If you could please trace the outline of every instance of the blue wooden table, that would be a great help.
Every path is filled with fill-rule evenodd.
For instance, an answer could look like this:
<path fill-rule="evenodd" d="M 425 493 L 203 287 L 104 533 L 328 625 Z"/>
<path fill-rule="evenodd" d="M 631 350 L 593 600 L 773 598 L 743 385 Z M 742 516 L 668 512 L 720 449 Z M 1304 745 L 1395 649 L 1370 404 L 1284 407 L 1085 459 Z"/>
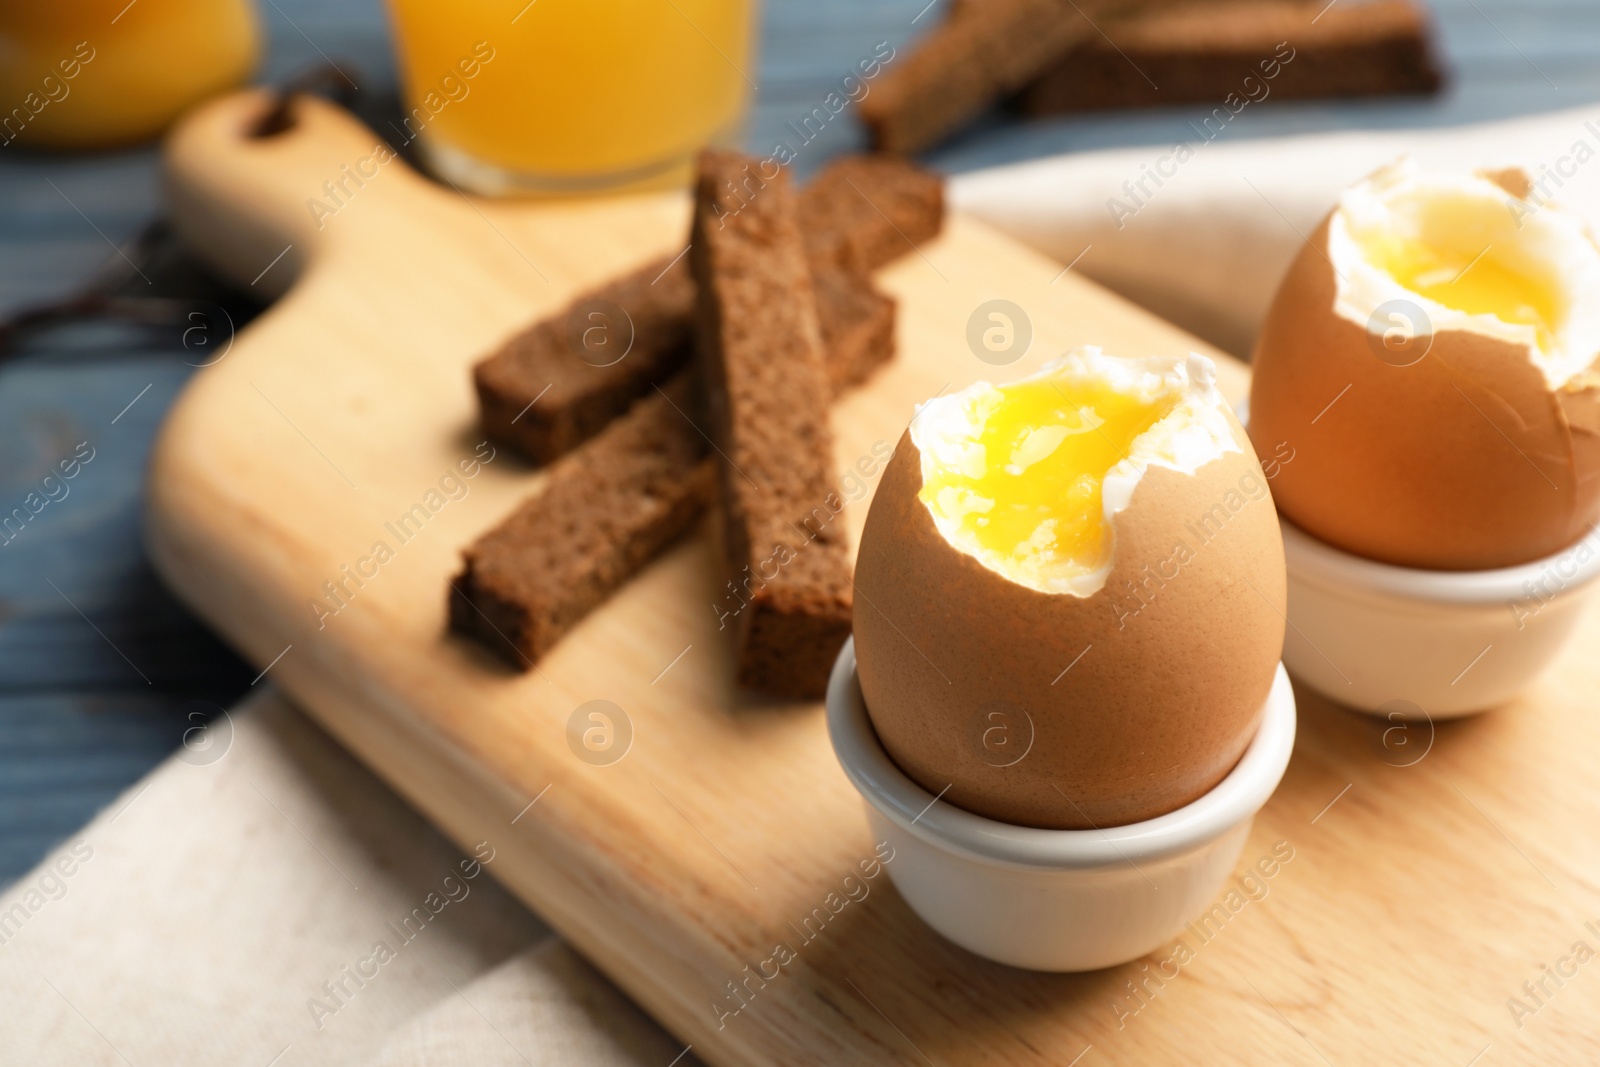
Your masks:
<path fill-rule="evenodd" d="M 168 256 L 146 268 L 148 281 L 130 275 L 130 287 L 165 293 L 204 313 L 209 332 L 157 337 L 102 325 L 81 324 L 37 339 L 0 371 L 0 517 L 25 504 L 31 491 L 47 502 L 0 549 L 0 885 L 11 881 L 180 744 L 187 729 L 249 688 L 256 675 L 165 593 L 144 558 L 139 535 L 145 457 L 164 413 L 196 365 L 227 338 L 219 306 L 241 327 L 259 307 L 245 294 L 230 293 L 181 256 Z M 1302 131 L 1470 123 L 1600 100 L 1600 7 L 1591 0 L 1437 0 L 1437 15 L 1454 82 L 1447 94 L 1432 100 L 1288 105 L 1255 110 L 1226 136 L 1244 138 Z M 0 148 L 0 312 L 64 294 L 110 261 L 160 210 L 155 150 L 84 156 L 29 156 Z M 809 113 L 846 72 L 880 40 L 899 47 L 940 15 L 938 3 L 912 25 L 928 0 L 768 0 L 764 14 L 758 99 L 747 138 L 752 149 L 770 149 L 786 122 Z M 360 71 L 362 113 L 377 117 L 398 111 L 388 29 L 378 0 L 274 0 L 262 6 L 272 45 L 261 77 L 277 81 L 327 54 Z M 955 171 L 1053 153 L 1121 145 L 1170 143 L 1187 135 L 1187 120 L 1205 107 L 1022 123 L 996 112 L 929 158 L 939 168 Z M 858 130 L 843 122 L 829 126 L 796 163 L 802 176 L 832 155 L 860 146 Z M 62 460 L 91 453 L 69 482 L 44 483 Z"/>

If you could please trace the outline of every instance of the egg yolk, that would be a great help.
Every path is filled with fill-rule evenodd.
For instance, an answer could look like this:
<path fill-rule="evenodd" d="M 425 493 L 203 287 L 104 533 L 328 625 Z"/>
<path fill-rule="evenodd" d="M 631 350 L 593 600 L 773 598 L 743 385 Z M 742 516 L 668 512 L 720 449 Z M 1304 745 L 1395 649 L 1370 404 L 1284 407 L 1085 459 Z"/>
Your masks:
<path fill-rule="evenodd" d="M 1402 286 L 1441 305 L 1468 314 L 1489 314 L 1509 324 L 1534 327 L 1541 350 L 1549 351 L 1563 314 L 1562 299 L 1548 281 L 1519 272 L 1495 257 L 1492 247 L 1481 253 L 1461 255 L 1418 241 L 1387 234 L 1368 240 L 1363 250 L 1369 262 L 1385 271 Z"/>
<path fill-rule="evenodd" d="M 1178 394 L 1150 400 L 1122 394 L 1103 382 L 1044 380 L 1019 381 L 974 397 L 968 438 L 960 442 L 960 466 L 941 465 L 925 478 L 919 497 L 937 518 L 955 524 L 984 550 L 1007 561 L 1069 573 L 1089 573 L 1107 563 L 1113 547 L 1102 507 L 1102 481 L 1109 470 L 1127 456 L 1133 441 L 1170 413 L 1182 399 Z"/>

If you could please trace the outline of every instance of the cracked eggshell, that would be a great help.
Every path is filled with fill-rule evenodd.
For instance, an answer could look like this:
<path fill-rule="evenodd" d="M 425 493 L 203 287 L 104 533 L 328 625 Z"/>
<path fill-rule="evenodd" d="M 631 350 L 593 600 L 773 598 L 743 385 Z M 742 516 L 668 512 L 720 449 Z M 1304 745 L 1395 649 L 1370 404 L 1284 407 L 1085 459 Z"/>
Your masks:
<path fill-rule="evenodd" d="M 1532 359 L 1527 345 L 1460 325 L 1434 329 L 1425 356 L 1405 367 L 1379 358 L 1368 324 L 1338 313 L 1339 281 L 1330 258 L 1331 212 L 1302 249 L 1281 285 L 1255 346 L 1249 432 L 1261 454 L 1293 454 L 1273 478 L 1273 495 L 1286 518 L 1316 537 L 1355 555 L 1409 567 L 1452 570 L 1499 568 L 1543 558 L 1578 540 L 1600 516 L 1600 377 L 1592 366 L 1555 388 Z M 1519 172 L 1485 175 L 1513 195 L 1527 188 Z"/>
<path fill-rule="evenodd" d="M 929 793 L 974 813 L 1018 825 L 1064 830 L 1121 825 L 1167 813 L 1204 795 L 1231 770 L 1253 737 L 1282 650 L 1286 588 L 1282 541 L 1266 482 L 1244 432 L 1222 405 L 1239 451 L 1227 451 L 1190 474 L 1154 465 L 1145 471 L 1113 525 L 1116 547 L 1105 586 L 1088 596 L 1042 592 L 999 575 L 947 542 L 919 497 L 923 482 L 921 455 L 909 429 L 896 448 L 871 505 L 859 547 L 854 627 L 860 684 L 875 730 L 893 761 Z M 1225 513 L 1227 518 L 1208 542 L 1190 524 Z M 986 742 L 983 731 L 997 727 L 1009 731 L 1002 745 Z"/>

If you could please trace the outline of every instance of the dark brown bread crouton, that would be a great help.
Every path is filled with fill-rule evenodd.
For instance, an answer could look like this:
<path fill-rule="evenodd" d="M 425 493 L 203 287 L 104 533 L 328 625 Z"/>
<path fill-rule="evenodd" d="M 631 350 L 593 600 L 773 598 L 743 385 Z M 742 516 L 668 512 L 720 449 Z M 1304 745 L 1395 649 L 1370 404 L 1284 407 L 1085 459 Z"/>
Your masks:
<path fill-rule="evenodd" d="M 813 271 L 831 264 L 863 275 L 909 253 L 938 234 L 944 217 L 944 182 L 938 175 L 893 156 L 849 156 L 838 160 L 819 173 L 800 193 L 800 219 Z"/>
<path fill-rule="evenodd" d="M 1204 4 L 1144 12 L 1105 26 L 1107 37 L 1086 38 L 1017 96 L 1019 109 L 1034 115 L 1207 101 L 1222 107 L 1227 97 L 1276 100 L 1437 92 L 1442 82 L 1426 9 L 1412 0 L 1377 0 L 1329 6 L 1325 0 L 1216 0 Z"/>
<path fill-rule="evenodd" d="M 663 259 L 649 264 L 575 301 L 567 309 L 519 334 L 473 369 L 485 434 L 541 464 L 552 461 L 595 434 L 659 382 L 663 382 L 690 360 L 693 286 L 685 263 Z"/>
<path fill-rule="evenodd" d="M 826 268 L 814 270 L 812 276 L 831 392 L 835 396 L 863 381 L 880 365 L 892 358 L 895 344 L 895 301 L 874 288 L 862 277 L 850 271 Z"/>
<path fill-rule="evenodd" d="M 1074 15 L 1072 0 L 983 0 L 959 5 L 945 23 L 935 28 L 908 53 L 893 59 L 860 105 L 861 116 L 878 151 L 911 154 L 929 147 L 971 120 L 996 100 L 1019 89 L 1039 75 L 1071 47 L 1095 32 L 1088 18 Z M 1123 6 L 1109 0 L 1080 0 L 1080 5 L 1091 18 Z"/>
<path fill-rule="evenodd" d="M 822 697 L 834 658 L 850 631 L 852 595 L 851 565 L 842 523 L 835 520 L 842 504 L 832 472 L 832 440 L 828 422 L 829 385 L 813 285 L 798 221 L 796 198 L 785 173 L 733 152 L 707 151 L 699 157 L 690 258 L 697 289 L 697 350 L 705 386 L 711 433 L 722 455 L 717 462 L 729 579 L 740 592 L 731 616 L 740 684 L 773 695 L 803 698 Z"/>
<path fill-rule="evenodd" d="M 712 496 L 714 476 L 705 438 L 687 419 L 693 400 L 687 373 L 638 401 L 628 413 L 551 468 L 545 488 L 464 551 L 464 571 L 453 580 L 450 601 L 450 628 L 473 636 L 518 669 L 528 669 L 585 615 L 694 524 Z"/>

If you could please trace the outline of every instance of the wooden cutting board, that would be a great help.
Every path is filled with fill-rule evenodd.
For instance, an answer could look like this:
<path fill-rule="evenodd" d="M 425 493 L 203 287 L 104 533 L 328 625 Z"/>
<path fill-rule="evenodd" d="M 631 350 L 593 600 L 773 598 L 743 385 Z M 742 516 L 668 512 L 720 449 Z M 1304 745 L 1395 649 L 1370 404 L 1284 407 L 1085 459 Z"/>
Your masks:
<path fill-rule="evenodd" d="M 753 701 L 730 687 L 730 652 L 716 626 L 717 565 L 704 532 L 686 539 L 585 621 L 535 672 L 520 676 L 445 631 L 445 589 L 463 546 L 540 486 L 539 475 L 502 451 L 471 478 L 452 478 L 480 443 L 467 367 L 505 336 L 590 285 L 684 243 L 689 205 L 678 195 L 537 205 L 479 202 L 421 179 L 340 110 L 307 100 L 290 131 L 262 141 L 244 135 L 262 100 L 248 93 L 207 106 L 176 131 L 170 146 L 171 211 L 193 247 L 243 283 L 285 295 L 193 382 L 170 416 L 151 467 L 148 545 L 167 581 L 289 694 L 467 849 L 487 840 L 498 852 L 491 870 L 709 1064 L 1434 1063 L 1595 1060 L 1600 1054 L 1600 966 L 1564 962 L 1578 940 L 1600 949 L 1599 849 L 1595 848 L 1600 633 L 1592 620 L 1557 667 L 1523 703 L 1463 723 L 1390 730 L 1301 692 L 1301 737 L 1285 782 L 1255 825 L 1219 923 L 1142 962 L 1082 976 L 1035 975 L 986 963 L 942 941 L 915 919 L 884 876 L 834 914 L 845 877 L 874 852 L 860 803 L 831 756 L 820 706 Z M 898 360 L 833 410 L 840 472 L 896 441 L 916 401 L 980 378 L 1020 373 L 1081 342 L 1132 355 L 1200 349 L 1219 361 L 1231 396 L 1248 383 L 1242 366 L 970 219 L 954 217 L 945 235 L 882 272 L 880 283 L 900 300 Z M 994 297 L 1025 307 L 1035 334 L 1025 359 L 1000 371 L 976 359 L 965 338 L 969 314 Z M 568 742 L 568 718 L 589 700 L 612 701 L 631 723 L 631 748 L 609 766 L 580 760 Z M 782 944 L 794 956 L 768 981 L 753 976 Z M 845 514 L 858 535 L 875 471 Z M 335 614 L 324 583 L 343 581 L 352 594 Z M 1536 993 L 1543 966 L 1576 973 Z M 1273 877 L 1237 882 L 1274 853 Z"/>

